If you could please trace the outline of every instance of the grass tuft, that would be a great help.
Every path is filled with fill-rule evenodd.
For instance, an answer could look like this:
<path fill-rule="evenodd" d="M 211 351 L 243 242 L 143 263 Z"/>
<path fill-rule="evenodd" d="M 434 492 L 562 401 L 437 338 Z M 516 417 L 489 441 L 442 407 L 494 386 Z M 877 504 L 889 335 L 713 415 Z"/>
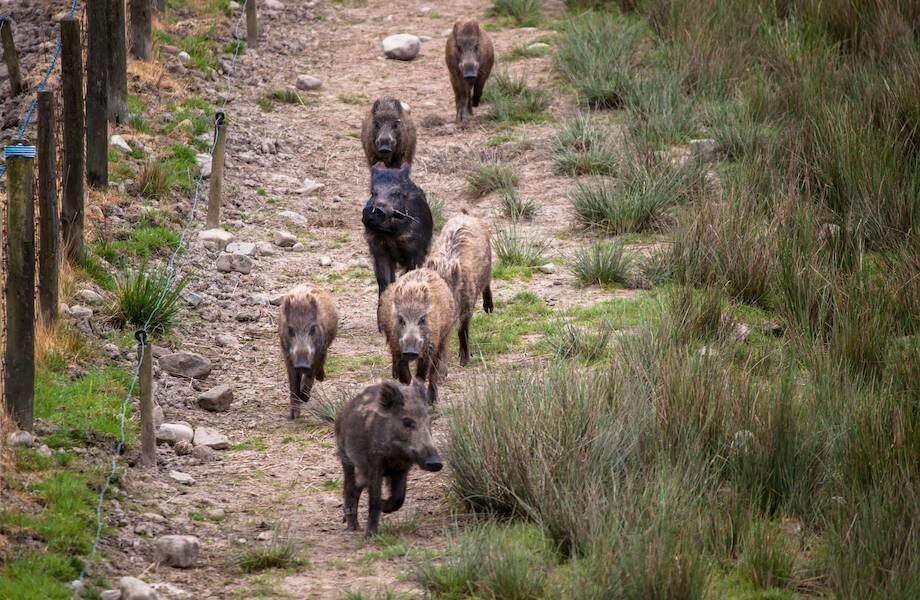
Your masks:
<path fill-rule="evenodd" d="M 614 284 L 627 285 L 633 283 L 634 279 L 632 272 L 633 258 L 626 252 L 622 243 L 597 242 L 589 248 L 582 248 L 577 255 L 571 267 L 573 273 L 582 285 L 610 285 Z"/>
<path fill-rule="evenodd" d="M 551 153 L 558 173 L 571 176 L 588 175 L 612 175 L 616 167 L 616 159 L 607 128 L 594 117 L 580 113 L 564 124 L 552 142 Z"/>
<path fill-rule="evenodd" d="M 545 112 L 552 103 L 551 97 L 544 89 L 532 87 L 527 83 L 526 78 L 515 76 L 510 73 L 497 73 L 492 76 L 484 92 L 484 100 L 491 105 L 490 119 L 502 124 L 538 123 L 546 121 L 549 117 Z"/>
<path fill-rule="evenodd" d="M 133 270 L 126 270 L 116 280 L 115 302 L 109 308 L 112 321 L 119 327 L 131 326 L 136 327 L 145 327 L 149 333 L 165 333 L 171 329 L 179 310 L 178 301 L 186 284 L 185 279 L 177 280 L 163 268 L 150 268 L 144 263 L 140 268 Z"/>

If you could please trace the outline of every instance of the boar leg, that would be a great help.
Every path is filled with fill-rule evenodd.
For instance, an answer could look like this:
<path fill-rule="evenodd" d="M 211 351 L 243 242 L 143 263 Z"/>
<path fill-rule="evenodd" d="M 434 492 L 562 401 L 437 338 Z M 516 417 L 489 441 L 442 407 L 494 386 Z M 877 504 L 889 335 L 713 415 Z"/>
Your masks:
<path fill-rule="evenodd" d="M 383 324 L 380 312 L 380 303 L 379 298 L 386 289 L 395 279 L 395 266 L 392 259 L 387 256 L 379 256 L 374 254 L 374 269 L 375 275 L 378 285 L 378 296 L 377 319 L 378 332 L 383 332 Z"/>
<path fill-rule="evenodd" d="M 490 285 L 485 287 L 482 294 L 483 300 L 483 308 L 486 313 L 491 313 L 494 309 L 492 293 Z"/>
<path fill-rule="evenodd" d="M 301 402 L 305 403 L 309 401 L 311 394 L 312 388 L 314 384 L 314 375 L 305 375 L 301 377 L 300 386 L 300 396 Z M 299 411 L 299 405 L 298 407 L 298 413 Z"/>
<path fill-rule="evenodd" d="M 287 369 L 289 382 L 290 408 L 289 419 L 293 420 L 300 417 L 301 389 L 301 377 L 291 365 L 287 365 Z"/>
<path fill-rule="evenodd" d="M 469 335 L 469 327 L 470 319 L 469 316 L 462 318 L 458 332 L 460 350 L 459 354 L 461 367 L 468 364 L 470 356 L 468 343 Z"/>
<path fill-rule="evenodd" d="M 369 503 L 367 528 L 364 536 L 371 537 L 377 533 L 382 507 L 382 475 L 380 465 L 371 465 L 367 484 Z"/>
<path fill-rule="evenodd" d="M 463 124 L 469 115 L 469 106 L 470 102 L 469 93 L 469 89 L 465 82 L 460 82 L 459 86 L 455 90 L 455 97 L 457 113 L 457 124 Z"/>
<path fill-rule="evenodd" d="M 388 482 L 390 493 L 388 498 L 383 501 L 382 511 L 385 513 L 391 513 L 400 509 L 404 503 L 406 493 L 407 477 L 408 470 L 399 470 L 386 473 L 386 478 Z"/>
<path fill-rule="evenodd" d="M 357 514 L 360 495 L 362 490 L 356 483 L 355 470 L 354 465 L 343 462 L 344 479 L 343 494 L 343 505 L 344 519 L 347 531 L 354 531 L 358 530 Z"/>
<path fill-rule="evenodd" d="M 472 107 L 479 107 L 480 101 L 483 91 L 485 82 L 485 77 L 479 76 L 476 80 L 474 87 L 472 99 Z"/>
<path fill-rule="evenodd" d="M 401 353 L 394 351 L 392 354 L 392 378 L 397 380 L 404 384 L 408 384 L 411 383 L 411 372 L 408 361 L 404 359 Z"/>

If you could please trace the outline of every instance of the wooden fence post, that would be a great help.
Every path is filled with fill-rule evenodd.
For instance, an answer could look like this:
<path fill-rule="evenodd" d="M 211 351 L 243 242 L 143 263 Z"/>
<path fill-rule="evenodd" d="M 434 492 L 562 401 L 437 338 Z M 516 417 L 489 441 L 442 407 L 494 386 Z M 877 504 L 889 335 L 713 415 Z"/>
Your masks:
<path fill-rule="evenodd" d="M 51 324 L 57 320 L 59 307 L 60 228 L 56 180 L 57 176 L 56 169 L 55 110 L 54 91 L 38 91 L 38 133 L 37 146 L 39 193 L 39 295 L 41 319 L 44 324 Z"/>
<path fill-rule="evenodd" d="M 4 151 L 7 168 L 8 205 L 7 210 L 8 264 L 6 325 L 7 331 L 4 365 L 5 406 L 21 430 L 31 431 L 33 426 L 34 377 L 35 373 L 35 333 L 34 290 L 35 266 L 33 175 L 35 155 L 35 146 L 7 146 Z"/>
<path fill-rule="evenodd" d="M 61 210 L 61 224 L 63 245 L 66 255 L 72 260 L 82 257 L 84 250 L 84 150 L 85 146 L 84 129 L 83 67 L 80 33 L 80 22 L 72 17 L 61 20 L 62 57 L 63 139 L 63 184 Z"/>
<path fill-rule="evenodd" d="M 255 49 L 258 45 L 258 39 L 259 33 L 258 29 L 256 0 L 245 0 L 245 8 L 247 20 L 247 46 Z"/>
<path fill-rule="evenodd" d="M 108 185 L 108 69 L 109 35 L 107 15 L 108 11 L 108 0 L 87 0 L 87 70 L 86 93 L 86 182 L 93 187 L 104 187 Z"/>
<path fill-rule="evenodd" d="M 220 227 L 220 216 L 222 185 L 227 126 L 223 112 L 217 112 L 215 117 L 216 139 L 212 156 L 208 208 L 206 226 L 210 229 Z"/>
<path fill-rule="evenodd" d="M 108 113 L 109 121 L 117 125 L 127 123 L 127 67 L 126 44 L 126 13 L 125 0 L 109 0 L 108 10 L 109 56 L 109 64 Z"/>
<path fill-rule="evenodd" d="M 152 23 L 151 0 L 130 0 L 131 26 L 131 51 L 133 56 L 141 60 L 148 61 L 152 59 L 153 54 L 152 47 Z"/>
<path fill-rule="evenodd" d="M 139 407 L 140 411 L 141 439 L 141 451 L 140 465 L 146 467 L 155 467 L 157 462 L 153 410 L 153 389 L 154 385 L 152 363 L 152 346 L 148 344 L 146 332 L 138 331 L 136 337 L 139 343 L 138 350 L 141 360 L 139 381 L 140 385 Z"/>
<path fill-rule="evenodd" d="M 19 58 L 14 39 L 12 21 L 6 18 L 0 18 L 0 41 L 2 41 L 3 53 L 3 57 L 6 64 L 9 76 L 11 88 L 11 95 L 16 96 L 21 93 L 23 89 L 19 64 Z"/>

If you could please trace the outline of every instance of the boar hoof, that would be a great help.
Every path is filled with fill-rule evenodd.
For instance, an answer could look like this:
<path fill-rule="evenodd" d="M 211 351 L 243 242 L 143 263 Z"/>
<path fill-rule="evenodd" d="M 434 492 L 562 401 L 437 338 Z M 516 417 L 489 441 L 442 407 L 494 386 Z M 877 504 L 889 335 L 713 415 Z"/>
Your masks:
<path fill-rule="evenodd" d="M 299 419 L 301 414 L 301 410 L 299 400 L 296 405 L 292 405 L 290 409 L 289 420 L 294 420 Z"/>

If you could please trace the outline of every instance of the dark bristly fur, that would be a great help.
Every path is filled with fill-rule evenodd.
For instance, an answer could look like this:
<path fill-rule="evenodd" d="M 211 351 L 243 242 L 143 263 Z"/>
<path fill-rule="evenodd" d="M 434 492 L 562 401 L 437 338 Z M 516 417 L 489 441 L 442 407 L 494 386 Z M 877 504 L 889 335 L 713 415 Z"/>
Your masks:
<path fill-rule="evenodd" d="M 290 419 L 297 419 L 300 415 L 301 403 L 307 403 L 315 380 L 324 381 L 325 377 L 324 366 L 328 349 L 337 335 L 338 316 L 331 296 L 322 289 L 310 286 L 302 285 L 290 291 L 282 300 L 279 319 L 279 334 L 281 348 L 287 370 L 290 395 Z"/>
<path fill-rule="evenodd" d="M 382 97 L 377 99 L 363 121 L 361 136 L 362 144 L 369 166 L 381 161 L 388 167 L 394 168 L 399 167 L 404 163 L 412 165 L 416 144 L 416 130 L 411 116 L 404 111 L 400 100 L 388 97 Z"/>
<path fill-rule="evenodd" d="M 427 471 L 438 471 L 444 466 L 431 438 L 430 419 L 425 387 L 420 381 L 409 385 L 401 385 L 394 381 L 385 381 L 369 387 L 345 405 L 336 419 L 335 430 L 337 449 L 344 473 L 343 498 L 344 519 L 350 532 L 358 529 L 357 511 L 361 493 L 367 487 L 369 496 L 366 536 L 373 536 L 377 531 L 381 512 L 390 513 L 401 509 L 405 499 L 408 472 L 414 464 Z M 382 499 L 382 485 L 385 478 L 388 484 L 390 497 Z"/>
<path fill-rule="evenodd" d="M 416 376 L 423 381 L 427 380 L 429 401 L 433 403 L 437 400 L 437 387 L 440 365 L 446 365 L 450 334 L 456 319 L 454 303 L 450 289 L 437 272 L 423 267 L 403 275 L 380 298 L 380 321 L 392 354 L 392 377 L 404 383 L 411 381 L 410 362 L 418 360 Z"/>
<path fill-rule="evenodd" d="M 456 122 L 463 125 L 472 115 L 472 107 L 478 107 L 484 87 L 493 67 L 494 59 L 494 49 L 490 37 L 475 19 L 460 18 L 456 21 L 446 43 L 445 58 L 455 96 L 456 110 Z"/>
<path fill-rule="evenodd" d="M 459 323 L 458 335 L 460 346 L 459 350 L 461 365 L 466 365 L 469 361 L 469 325 L 477 300 L 481 295 L 485 312 L 490 313 L 493 309 L 491 286 L 491 246 L 488 226 L 477 218 L 466 215 L 458 215 L 447 222 L 433 247 L 425 266 L 438 272 L 452 290 Z"/>
<path fill-rule="evenodd" d="M 395 280 L 400 269 L 413 270 L 422 264 L 430 246 L 433 228 L 433 219 L 423 191 L 410 180 L 410 167 L 404 164 L 398 169 L 388 168 L 377 162 L 371 169 L 371 196 L 363 210 L 362 221 L 365 227 L 365 235 L 373 261 L 379 296 Z M 380 319 L 378 314 L 378 329 L 380 326 Z"/>

